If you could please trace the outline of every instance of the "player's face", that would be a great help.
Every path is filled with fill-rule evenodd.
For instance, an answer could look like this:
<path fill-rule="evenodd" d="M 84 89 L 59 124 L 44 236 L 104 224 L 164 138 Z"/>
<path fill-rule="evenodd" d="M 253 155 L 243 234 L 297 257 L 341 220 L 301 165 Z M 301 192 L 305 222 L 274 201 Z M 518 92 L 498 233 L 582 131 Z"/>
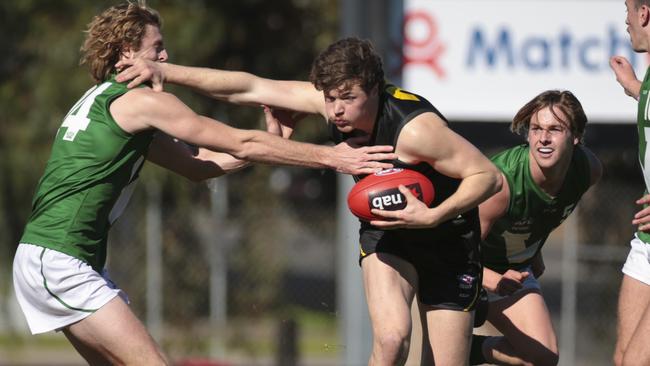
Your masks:
<path fill-rule="evenodd" d="M 378 106 L 378 99 L 377 88 L 374 88 L 370 93 L 366 93 L 357 83 L 350 87 L 343 86 L 336 89 L 324 92 L 325 105 L 328 121 L 336 126 L 338 130 L 344 133 L 349 133 L 356 129 L 371 134 L 373 128 Z"/>
<path fill-rule="evenodd" d="M 528 139 L 531 156 L 542 170 L 551 169 L 562 166 L 569 163 L 572 157 L 574 146 L 580 141 L 573 134 L 567 125 L 556 117 L 551 111 L 549 106 L 538 111 L 531 119 L 528 134 Z M 561 120 L 567 120 L 566 116 L 558 109 L 554 108 L 555 112 Z"/>
<path fill-rule="evenodd" d="M 132 58 L 141 58 L 153 61 L 164 62 L 168 60 L 168 55 L 163 43 L 163 38 L 158 27 L 151 25 L 147 25 L 144 37 L 142 39 L 140 48 L 136 51 L 131 51 L 127 52 L 127 57 Z"/>
<path fill-rule="evenodd" d="M 630 36 L 631 47 L 637 52 L 649 51 L 642 40 L 643 34 L 643 29 L 641 25 L 644 20 L 641 18 L 643 13 L 647 15 L 647 7 L 644 5 L 637 7 L 635 4 L 635 0 L 625 0 L 626 8 L 626 19 L 627 31 Z M 646 23 L 649 19 L 645 19 Z"/>

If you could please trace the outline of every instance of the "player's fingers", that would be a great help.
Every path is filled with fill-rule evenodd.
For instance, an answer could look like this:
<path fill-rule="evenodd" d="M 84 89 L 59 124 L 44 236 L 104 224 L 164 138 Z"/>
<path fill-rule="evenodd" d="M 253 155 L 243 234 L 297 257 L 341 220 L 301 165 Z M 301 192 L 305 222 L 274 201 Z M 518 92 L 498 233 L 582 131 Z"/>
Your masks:
<path fill-rule="evenodd" d="M 522 277 L 522 279 L 526 279 L 530 274 L 529 272 L 525 271 L 521 272 L 520 273 Z"/>
<path fill-rule="evenodd" d="M 366 146 L 362 148 L 361 149 L 366 153 L 376 154 L 379 153 L 392 153 L 394 149 L 394 147 L 389 145 L 375 145 L 373 146 Z"/>
<path fill-rule="evenodd" d="M 385 169 L 389 169 L 393 167 L 393 164 L 379 161 L 375 161 L 371 160 L 370 161 L 366 161 L 362 164 L 364 168 L 377 169 L 381 170 Z"/>
<path fill-rule="evenodd" d="M 638 204 L 643 204 L 650 203 L 650 195 L 646 195 L 640 198 L 635 202 Z"/>
<path fill-rule="evenodd" d="M 117 74 L 116 79 L 117 82 L 123 82 L 131 79 L 135 76 L 134 71 L 130 68 L 126 68 Z"/>
<path fill-rule="evenodd" d="M 405 186 L 400 184 L 398 187 L 399 191 L 404 195 L 408 203 L 409 202 L 414 200 L 418 200 L 417 199 L 411 191 Z"/>
<path fill-rule="evenodd" d="M 127 88 L 133 88 L 139 85 L 145 81 L 146 79 L 143 77 L 145 76 L 139 76 L 135 78 L 132 81 L 127 84 Z"/>
<path fill-rule="evenodd" d="M 369 153 L 364 156 L 366 160 L 380 161 L 395 160 L 397 159 L 397 155 L 393 153 L 389 153 L 384 152 L 380 153 Z"/>
<path fill-rule="evenodd" d="M 129 59 L 125 59 L 118 61 L 115 66 L 117 67 L 115 68 L 127 68 L 133 65 L 135 60 Z"/>
<path fill-rule="evenodd" d="M 636 213 L 635 212 L 634 219 L 638 219 L 647 218 L 650 214 L 650 207 L 649 207 L 641 210 Z"/>

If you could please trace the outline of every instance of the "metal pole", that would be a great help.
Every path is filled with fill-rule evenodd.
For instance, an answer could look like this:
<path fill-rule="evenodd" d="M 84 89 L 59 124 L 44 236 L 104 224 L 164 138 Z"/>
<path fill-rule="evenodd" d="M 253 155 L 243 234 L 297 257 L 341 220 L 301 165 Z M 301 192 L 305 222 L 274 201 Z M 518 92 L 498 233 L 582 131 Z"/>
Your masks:
<path fill-rule="evenodd" d="M 346 197 L 353 184 L 352 178 L 345 175 L 338 175 L 338 194 L 337 215 L 338 219 L 337 250 L 337 295 L 339 312 L 342 316 L 339 320 L 342 344 L 342 355 L 341 364 L 352 366 L 367 364 L 372 348 L 372 333 L 362 279 L 362 274 L 358 262 L 359 251 L 358 236 L 358 221 L 348 210 Z"/>
<path fill-rule="evenodd" d="M 210 354 L 212 358 L 218 359 L 223 357 L 225 352 L 224 345 L 224 334 L 227 324 L 227 280 L 226 239 L 215 234 L 212 242 L 208 242 L 209 263 L 210 271 L 210 320 L 212 337 L 211 338 Z M 212 179 L 209 184 L 211 201 L 211 211 L 212 221 L 217 232 L 224 232 L 217 228 L 224 228 L 223 224 L 228 214 L 228 182 L 226 177 Z"/>
<path fill-rule="evenodd" d="M 161 230 L 162 226 L 161 211 L 160 187 L 157 182 L 153 181 L 147 188 L 146 231 L 146 255 L 147 261 L 146 274 L 146 305 L 147 309 L 146 314 L 146 319 L 149 330 L 153 338 L 159 340 L 162 336 L 162 269 L 163 265 L 162 260 L 162 234 Z"/>
<path fill-rule="evenodd" d="M 578 215 L 576 211 L 564 222 L 564 237 L 562 261 L 562 286 L 561 309 L 561 329 L 560 352 L 560 365 L 575 365 L 575 359 L 576 319 L 577 286 L 578 264 L 577 258 L 578 238 L 577 230 L 578 226 Z"/>

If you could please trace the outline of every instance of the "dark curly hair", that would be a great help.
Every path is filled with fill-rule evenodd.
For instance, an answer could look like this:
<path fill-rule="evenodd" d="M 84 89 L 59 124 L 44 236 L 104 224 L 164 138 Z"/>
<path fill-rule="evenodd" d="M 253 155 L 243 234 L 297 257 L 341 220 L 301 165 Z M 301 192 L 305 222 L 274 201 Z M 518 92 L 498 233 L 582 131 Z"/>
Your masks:
<path fill-rule="evenodd" d="M 381 57 L 376 52 L 369 41 L 351 37 L 342 39 L 332 44 L 323 51 L 313 62 L 309 78 L 316 89 L 327 92 L 341 87 L 348 88 L 357 83 L 367 94 L 373 87 L 378 86 L 380 91 L 384 87 L 384 74 Z"/>

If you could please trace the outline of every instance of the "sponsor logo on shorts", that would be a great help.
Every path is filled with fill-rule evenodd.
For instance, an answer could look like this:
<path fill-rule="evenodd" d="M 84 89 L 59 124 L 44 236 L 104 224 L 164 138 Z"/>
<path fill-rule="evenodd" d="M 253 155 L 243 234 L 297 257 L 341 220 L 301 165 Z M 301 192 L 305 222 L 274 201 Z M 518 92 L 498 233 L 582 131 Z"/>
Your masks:
<path fill-rule="evenodd" d="M 459 284 L 459 288 L 465 290 L 472 289 L 476 280 L 476 278 L 477 277 L 466 274 L 462 274 L 457 276 L 457 279 Z"/>

